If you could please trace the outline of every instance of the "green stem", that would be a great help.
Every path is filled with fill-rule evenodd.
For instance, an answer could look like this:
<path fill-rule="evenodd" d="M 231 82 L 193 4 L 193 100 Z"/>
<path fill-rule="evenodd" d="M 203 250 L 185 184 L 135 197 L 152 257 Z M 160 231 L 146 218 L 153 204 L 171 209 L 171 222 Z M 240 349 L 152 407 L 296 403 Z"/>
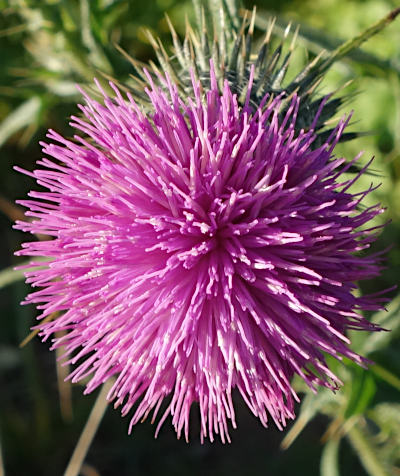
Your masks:
<path fill-rule="evenodd" d="M 240 11 L 242 4 L 242 0 L 192 0 L 196 18 L 197 26 L 200 33 L 205 29 L 210 40 L 213 41 L 216 33 L 219 42 L 223 43 L 227 41 L 232 44 L 236 36 L 232 33 L 239 31 L 241 22 L 240 15 Z"/>
<path fill-rule="evenodd" d="M 339 454 L 340 438 L 335 437 L 329 440 L 325 445 L 321 456 L 320 469 L 320 476 L 340 476 L 339 465 Z"/>
<path fill-rule="evenodd" d="M 319 74 L 322 74 L 334 63 L 345 56 L 352 51 L 360 46 L 369 39 L 381 31 L 393 21 L 400 13 L 400 7 L 398 7 L 390 12 L 390 13 L 358 35 L 342 44 L 331 53 L 328 58 L 324 59 L 317 68 Z"/>
<path fill-rule="evenodd" d="M 395 375 L 383 367 L 375 363 L 370 368 L 371 371 L 380 378 L 390 385 L 396 389 L 400 391 L 400 378 L 399 378 Z"/>
<path fill-rule="evenodd" d="M 370 476 L 390 476 L 380 461 L 377 455 L 375 450 L 361 430 L 357 424 L 349 430 L 346 435 L 365 469 Z"/>
<path fill-rule="evenodd" d="M 0 476 L 5 476 L 5 471 L 4 467 L 3 454 L 1 444 L 1 439 L 0 441 Z"/>
<path fill-rule="evenodd" d="M 69 463 L 65 471 L 64 476 L 78 476 L 81 468 L 90 446 L 92 442 L 109 403 L 106 398 L 109 391 L 114 383 L 115 382 L 111 379 L 104 384 L 100 391 L 84 428 L 72 455 Z"/>

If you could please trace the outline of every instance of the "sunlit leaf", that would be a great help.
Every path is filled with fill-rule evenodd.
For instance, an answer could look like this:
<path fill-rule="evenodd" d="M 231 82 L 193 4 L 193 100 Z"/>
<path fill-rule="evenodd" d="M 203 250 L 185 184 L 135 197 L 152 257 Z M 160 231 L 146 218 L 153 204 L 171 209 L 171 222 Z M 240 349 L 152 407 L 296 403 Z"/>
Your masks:
<path fill-rule="evenodd" d="M 41 107 L 41 99 L 37 95 L 24 102 L 6 117 L 0 125 L 0 146 L 4 144 L 9 138 L 12 135 L 18 131 L 39 120 L 38 119 Z"/>
<path fill-rule="evenodd" d="M 24 272 L 29 271 L 29 267 L 23 270 L 20 269 L 16 270 L 14 266 L 10 266 L 0 271 L 0 289 L 17 281 L 24 279 Z M 28 265 L 34 261 L 30 259 L 20 265 Z M 36 259 L 36 261 L 44 261 L 46 260 L 40 259 Z"/>

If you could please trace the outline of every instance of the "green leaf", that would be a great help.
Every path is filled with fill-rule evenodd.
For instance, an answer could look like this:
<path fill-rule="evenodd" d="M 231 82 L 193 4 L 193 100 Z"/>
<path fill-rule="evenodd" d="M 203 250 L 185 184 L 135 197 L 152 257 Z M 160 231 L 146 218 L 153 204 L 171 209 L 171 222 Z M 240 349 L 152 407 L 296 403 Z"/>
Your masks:
<path fill-rule="evenodd" d="M 339 465 L 339 452 L 340 438 L 332 438 L 326 443 L 321 454 L 320 471 L 320 476 L 340 476 Z"/>
<path fill-rule="evenodd" d="M 13 265 L 0 271 L 0 289 L 5 287 L 13 283 L 24 279 L 24 272 L 29 271 L 29 267 L 23 270 L 19 269 L 17 271 Z M 33 264 L 33 260 L 30 259 L 20 264 L 22 266 L 30 264 Z M 49 260 L 44 258 L 40 259 L 36 258 L 35 261 L 46 261 Z"/>
<path fill-rule="evenodd" d="M 22 270 L 15 270 L 13 266 L 3 269 L 0 273 L 0 289 L 19 280 L 23 280 L 24 279 L 24 275 Z"/>
<path fill-rule="evenodd" d="M 5 118 L 0 125 L 0 146 L 2 146 L 9 138 L 13 134 L 27 126 L 38 121 L 42 103 L 40 96 L 34 96 L 24 102 Z"/>
<path fill-rule="evenodd" d="M 347 385 L 351 385 L 351 391 L 346 410 L 344 415 L 345 419 L 349 419 L 352 415 L 362 414 L 372 401 L 376 392 L 376 386 L 375 381 L 370 371 L 355 366 L 352 368 L 353 378 Z"/>

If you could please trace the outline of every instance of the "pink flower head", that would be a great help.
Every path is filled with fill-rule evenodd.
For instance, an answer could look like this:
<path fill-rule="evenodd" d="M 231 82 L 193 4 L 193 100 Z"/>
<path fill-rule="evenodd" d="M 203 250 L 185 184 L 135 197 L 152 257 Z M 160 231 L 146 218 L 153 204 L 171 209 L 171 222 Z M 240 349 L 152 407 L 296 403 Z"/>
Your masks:
<path fill-rule="evenodd" d="M 43 340 L 52 339 L 52 350 L 64 345 L 67 361 L 75 366 L 70 376 L 74 383 L 85 379 L 87 394 L 113 376 L 117 378 L 108 396 L 126 415 L 135 406 L 130 427 L 154 412 L 153 420 L 166 399 L 157 430 L 170 413 L 177 434 L 188 436 L 191 404 L 198 401 L 201 421 L 201 437 L 229 439 L 228 420 L 236 427 L 232 391 L 236 387 L 248 406 L 266 427 L 270 417 L 280 429 L 294 416 L 294 401 L 299 400 L 290 383 L 296 373 L 310 386 L 337 388 L 340 382 L 327 366 L 325 356 L 346 357 L 360 363 L 364 360 L 350 349 L 346 329 L 377 330 L 359 311 L 381 309 L 377 296 L 358 297 L 354 282 L 379 275 L 379 258 L 364 253 L 376 235 L 364 225 L 383 210 L 378 206 L 360 209 L 359 203 L 371 190 L 356 194 L 349 189 L 365 169 L 351 179 L 340 178 L 355 162 L 333 157 L 333 150 L 349 120 L 341 120 L 323 146 L 314 146 L 315 130 L 294 132 L 299 99 L 295 96 L 283 114 L 280 97 L 265 99 L 256 110 L 250 106 L 249 98 L 241 109 L 227 82 L 220 93 L 212 71 L 210 87 L 206 91 L 193 79 L 195 97 L 182 99 L 168 76 L 160 79 L 163 87 L 154 85 L 150 76 L 148 94 L 153 110 L 146 115 L 129 95 L 126 100 L 112 83 L 115 96 L 105 95 L 101 104 L 85 94 L 87 105 L 80 107 L 85 118 L 73 117 L 71 125 L 82 133 L 71 141 L 50 130 L 50 144 L 43 143 L 45 156 L 31 175 L 46 190 L 29 192 L 33 200 L 21 201 L 34 221 L 17 222 L 16 229 L 52 237 L 45 241 L 26 242 L 17 254 L 48 257 L 50 261 L 26 273 L 28 282 L 38 289 L 25 299 L 41 310 L 40 320 L 57 311 L 57 317 L 38 325 Z"/>

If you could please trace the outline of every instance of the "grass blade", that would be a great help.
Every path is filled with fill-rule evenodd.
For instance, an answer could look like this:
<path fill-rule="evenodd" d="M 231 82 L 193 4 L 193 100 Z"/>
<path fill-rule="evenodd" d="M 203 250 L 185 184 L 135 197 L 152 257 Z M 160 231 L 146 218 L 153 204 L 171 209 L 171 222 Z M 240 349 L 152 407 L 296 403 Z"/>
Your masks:
<path fill-rule="evenodd" d="M 113 379 L 109 379 L 102 387 L 98 395 L 95 403 L 73 453 L 63 476 L 78 476 L 83 463 L 92 442 L 109 403 L 106 397 L 114 382 Z"/>

